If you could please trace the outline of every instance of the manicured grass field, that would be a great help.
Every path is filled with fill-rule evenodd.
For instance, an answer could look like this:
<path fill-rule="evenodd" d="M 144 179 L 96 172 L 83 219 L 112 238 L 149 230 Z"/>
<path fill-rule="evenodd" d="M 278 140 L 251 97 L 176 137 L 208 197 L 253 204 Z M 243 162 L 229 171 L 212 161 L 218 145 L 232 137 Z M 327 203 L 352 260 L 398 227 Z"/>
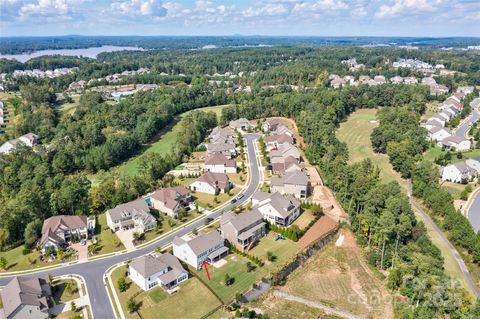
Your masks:
<path fill-rule="evenodd" d="M 435 147 L 430 147 L 424 154 L 424 159 L 430 161 L 434 162 L 436 158 L 437 158 L 446 154 L 447 152 L 446 150 L 442 150 L 442 148 L 437 146 L 433 146 Z M 480 156 L 480 149 L 474 149 L 466 152 L 462 152 L 463 157 L 459 159 L 456 155 L 456 152 L 451 152 L 452 156 L 451 161 L 449 162 L 454 163 L 464 161 L 469 158 L 472 158 Z"/>
<path fill-rule="evenodd" d="M 222 300 L 224 302 L 230 302 L 234 298 L 236 293 L 244 292 L 252 287 L 253 283 L 260 281 L 262 277 L 268 276 L 273 270 L 278 268 L 294 256 L 298 249 L 295 243 L 287 239 L 285 240 L 274 241 L 274 234 L 271 233 L 261 240 L 259 244 L 252 249 L 250 253 L 262 259 L 266 264 L 262 267 L 256 267 L 255 271 L 247 272 L 246 264 L 250 260 L 237 254 L 231 254 L 225 258 L 226 264 L 219 268 L 209 267 L 211 278 L 209 282 L 204 270 L 197 271 L 192 269 L 203 281 L 209 285 Z M 234 283 L 229 286 L 224 285 L 225 274 L 227 274 L 234 279 Z M 268 262 L 266 256 L 266 251 L 271 251 L 276 258 L 274 262 Z"/>
<path fill-rule="evenodd" d="M 99 254 L 104 254 L 123 250 L 125 248 L 121 242 L 117 237 L 110 229 L 107 225 L 106 218 L 106 212 L 97 216 L 97 229 L 99 229 L 102 231 L 96 235 L 100 247 Z"/>
<path fill-rule="evenodd" d="M 128 312 L 126 305 L 128 299 L 135 295 L 135 301 L 141 302 L 140 313 L 143 319 L 164 318 L 180 319 L 185 318 L 200 318 L 222 304 L 197 278 L 190 278 L 186 281 L 180 284 L 180 289 L 175 293 L 170 295 L 164 291 L 159 286 L 147 292 L 141 292 L 140 288 L 128 278 L 126 280 L 130 285 L 126 292 L 120 292 L 116 284 L 118 279 L 124 275 L 126 267 L 121 267 L 112 273 L 112 278 L 116 291 L 122 305 L 123 312 L 125 313 L 126 318 L 139 318 L 138 314 L 132 314 Z"/>
<path fill-rule="evenodd" d="M 54 281 L 52 287 L 53 297 L 56 303 L 58 304 L 62 303 L 66 303 L 72 300 L 76 299 L 80 297 L 79 292 L 79 288 L 77 285 L 76 281 L 71 279 L 66 279 L 68 280 L 62 280 Z M 71 287 L 71 291 L 72 293 L 67 292 L 66 289 L 67 282 L 70 283 Z"/>
<path fill-rule="evenodd" d="M 394 171 L 391 166 L 387 155 L 373 153 L 370 136 L 374 128 L 378 126 L 376 119 L 376 114 L 377 110 L 373 109 L 360 109 L 349 116 L 347 120 L 339 125 L 340 127 L 337 132 L 337 136 L 339 140 L 347 144 L 349 152 L 349 159 L 350 163 L 360 162 L 361 161 L 368 158 L 381 170 L 380 177 L 385 182 L 397 181 L 406 189 L 406 183 L 397 172 Z"/>
<path fill-rule="evenodd" d="M 48 262 L 39 260 L 40 252 L 34 250 L 30 253 L 26 255 L 23 255 L 24 246 L 22 245 L 13 249 L 0 253 L 0 257 L 4 257 L 7 261 L 7 267 L 6 271 L 17 271 L 45 267 L 55 265 L 61 263 L 61 261 L 57 259 Z M 29 258 L 33 261 L 32 265 L 28 259 Z M 0 269 L 0 274 L 2 271 Z"/>

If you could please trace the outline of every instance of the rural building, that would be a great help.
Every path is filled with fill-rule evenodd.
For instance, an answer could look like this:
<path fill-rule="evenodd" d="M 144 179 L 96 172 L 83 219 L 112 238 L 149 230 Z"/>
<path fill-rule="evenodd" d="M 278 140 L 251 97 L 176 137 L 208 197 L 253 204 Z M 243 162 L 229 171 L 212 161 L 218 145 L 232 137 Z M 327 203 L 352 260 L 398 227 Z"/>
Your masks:
<path fill-rule="evenodd" d="M 53 247 L 56 251 L 60 247 L 65 245 L 69 242 L 76 239 L 76 240 L 87 239 L 89 235 L 94 232 L 95 226 L 95 218 L 88 218 L 85 216 L 75 216 L 59 215 L 48 218 L 44 222 L 42 228 L 42 235 L 40 241 L 40 245 L 43 251 L 44 250 L 49 247 Z"/>
<path fill-rule="evenodd" d="M 140 232 L 144 232 L 152 230 L 156 227 L 157 223 L 156 219 L 150 214 L 150 209 L 145 200 L 141 198 L 139 199 L 119 205 L 114 208 L 107 211 L 106 214 L 107 224 L 111 230 L 115 232 L 121 230 L 137 229 Z"/>
<path fill-rule="evenodd" d="M 309 183 L 307 174 L 303 171 L 299 171 L 286 173 L 283 177 L 272 177 L 271 184 L 271 192 L 278 192 L 282 194 L 290 194 L 300 199 L 306 199 L 308 192 L 308 187 Z"/>
<path fill-rule="evenodd" d="M 287 227 L 300 215 L 300 201 L 291 195 L 284 196 L 277 192 L 272 193 L 260 192 L 256 192 L 252 197 L 252 208 L 258 210 L 262 215 L 265 220 L 272 224 Z"/>
<path fill-rule="evenodd" d="M 205 170 L 210 172 L 219 173 L 236 173 L 237 171 L 237 165 L 236 161 L 231 159 L 227 159 L 224 155 L 218 154 L 208 156 L 205 160 Z"/>
<path fill-rule="evenodd" d="M 258 210 L 253 210 L 237 215 L 227 212 L 222 215 L 220 221 L 220 228 L 222 237 L 228 240 L 233 245 L 243 251 L 248 250 L 260 239 L 266 235 L 266 224 L 263 220 L 263 217 Z"/>
<path fill-rule="evenodd" d="M 224 173 L 219 173 L 207 172 L 201 176 L 196 180 L 190 184 L 190 190 L 196 192 L 200 192 L 209 194 L 214 195 L 221 193 L 226 193 L 231 189 L 231 184 L 228 176 Z"/>
<path fill-rule="evenodd" d="M 136 283 L 142 290 L 146 291 L 158 286 L 166 290 L 174 289 L 180 283 L 188 279 L 188 273 L 182 266 L 178 259 L 169 253 L 165 253 L 163 254 L 153 254 L 146 255 L 136 258 L 129 263 L 129 275 L 132 281 Z"/>
<path fill-rule="evenodd" d="M 228 250 L 224 243 L 224 239 L 216 229 L 208 233 L 199 235 L 190 240 L 186 240 L 176 236 L 172 243 L 173 253 L 176 257 L 197 269 L 202 267 L 203 262 L 213 263 L 227 256 Z"/>
<path fill-rule="evenodd" d="M 0 293 L 3 309 L 0 309 L 0 318 L 11 319 L 43 319 L 50 318 L 49 311 L 49 306 L 48 302 L 52 295 L 50 284 L 45 280 L 37 277 L 31 278 L 14 277 L 3 289 Z"/>
<path fill-rule="evenodd" d="M 176 217 L 177 213 L 180 209 L 185 208 L 190 204 L 191 199 L 191 195 L 190 191 L 185 188 L 181 186 L 166 188 L 162 188 L 157 190 L 151 194 L 146 197 L 148 202 L 148 198 L 152 207 L 172 217 Z"/>

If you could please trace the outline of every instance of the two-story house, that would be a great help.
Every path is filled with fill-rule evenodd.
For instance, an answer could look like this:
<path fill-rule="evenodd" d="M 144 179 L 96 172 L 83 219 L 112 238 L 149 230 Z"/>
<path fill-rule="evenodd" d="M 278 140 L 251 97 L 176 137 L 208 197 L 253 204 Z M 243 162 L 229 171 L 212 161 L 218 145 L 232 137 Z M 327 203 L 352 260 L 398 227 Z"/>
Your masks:
<path fill-rule="evenodd" d="M 164 188 L 159 189 L 147 196 L 147 202 L 149 201 L 151 206 L 156 209 L 172 217 L 176 217 L 179 210 L 186 207 L 190 204 L 191 200 L 191 192 L 185 188 L 180 186 L 176 186 L 178 187 Z"/>
<path fill-rule="evenodd" d="M 60 246 L 64 246 L 72 240 L 88 239 L 89 234 L 93 233 L 95 226 L 95 218 L 88 218 L 85 216 L 75 216 L 59 215 L 48 218 L 44 222 L 42 228 L 42 235 L 40 241 L 40 245 L 43 251 L 49 247 L 53 247 L 56 251 Z"/>
<path fill-rule="evenodd" d="M 262 214 L 257 210 L 253 210 L 237 215 L 227 212 L 223 214 L 220 220 L 220 229 L 222 237 L 228 240 L 231 244 L 236 246 L 239 249 L 243 251 L 248 250 L 260 239 L 266 235 L 266 224 L 263 220 Z"/>
<path fill-rule="evenodd" d="M 256 192 L 252 197 L 252 208 L 258 210 L 262 215 L 264 219 L 270 223 L 285 227 L 289 226 L 300 214 L 300 201 L 291 195 L 284 196 L 277 192 L 272 193 L 260 192 Z"/>
<path fill-rule="evenodd" d="M 151 215 L 149 207 L 144 198 L 139 198 L 139 199 L 119 205 L 114 208 L 107 211 L 106 214 L 107 224 L 111 230 L 115 232 L 121 230 L 136 229 L 140 232 L 144 232 L 152 230 L 156 227 L 157 223 L 156 219 Z"/>

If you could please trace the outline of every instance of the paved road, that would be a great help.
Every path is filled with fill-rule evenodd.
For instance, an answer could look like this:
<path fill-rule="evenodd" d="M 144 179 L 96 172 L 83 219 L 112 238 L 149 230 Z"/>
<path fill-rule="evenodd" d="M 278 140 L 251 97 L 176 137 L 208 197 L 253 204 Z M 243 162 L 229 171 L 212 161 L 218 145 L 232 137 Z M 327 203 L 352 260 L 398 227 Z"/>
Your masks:
<path fill-rule="evenodd" d="M 467 213 L 467 217 L 475 231 L 477 233 L 480 229 L 480 191 L 478 192 L 477 192 L 469 208 Z"/>
<path fill-rule="evenodd" d="M 447 246 L 461 270 L 470 289 L 474 293 L 477 298 L 480 298 L 480 289 L 476 285 L 473 280 L 462 258 L 456 249 L 446 238 L 443 233 L 427 213 L 424 212 L 423 208 L 418 205 L 414 200 L 412 194 L 412 185 L 411 180 L 408 180 L 407 189 L 408 187 L 408 194 L 410 201 L 412 205 L 422 216 L 425 221 L 431 226 L 441 239 Z"/>
<path fill-rule="evenodd" d="M 155 247 L 167 245 L 173 240 L 175 236 L 182 236 L 204 225 L 207 215 L 197 221 L 158 241 L 138 250 L 119 255 L 97 260 L 94 260 L 50 270 L 41 271 L 33 274 L 24 275 L 25 277 L 38 276 L 45 276 L 49 274 L 56 276 L 71 274 L 77 274 L 84 277 L 87 285 L 94 317 L 99 319 L 108 318 L 114 318 L 114 311 L 111 305 L 103 279 L 104 274 L 112 265 L 132 259 L 154 251 Z M 257 160 L 255 155 L 254 140 L 261 136 L 257 134 L 245 134 L 245 136 L 250 163 L 250 168 L 251 176 L 250 183 L 244 193 L 244 197 L 234 204 L 238 206 L 246 202 L 253 194 L 259 184 L 260 178 Z M 207 216 L 210 218 L 217 218 L 224 212 L 232 208 L 233 204 L 229 204 L 221 210 Z M 12 277 L 4 277 L 0 279 L 0 286 L 3 286 L 10 281 Z"/>
<path fill-rule="evenodd" d="M 461 124 L 455 131 L 455 135 L 461 137 L 466 137 L 466 134 L 468 130 L 472 124 L 480 119 L 480 113 L 478 109 L 472 109 L 472 113 L 470 117 L 468 117 L 466 121 Z"/>

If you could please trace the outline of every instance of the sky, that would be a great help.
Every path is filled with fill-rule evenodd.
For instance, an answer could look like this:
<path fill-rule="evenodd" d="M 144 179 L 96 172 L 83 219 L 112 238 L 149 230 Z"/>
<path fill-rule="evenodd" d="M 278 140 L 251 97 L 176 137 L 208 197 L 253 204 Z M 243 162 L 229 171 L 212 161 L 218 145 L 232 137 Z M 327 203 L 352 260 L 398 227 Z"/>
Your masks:
<path fill-rule="evenodd" d="M 0 0 L 0 36 L 90 35 L 287 35 L 310 36 L 417 36 L 434 37 L 457 36 L 480 36 L 480 0 L 284 0 L 245 0 L 241 1 L 227 0 L 220 1 L 152 0 Z"/>

